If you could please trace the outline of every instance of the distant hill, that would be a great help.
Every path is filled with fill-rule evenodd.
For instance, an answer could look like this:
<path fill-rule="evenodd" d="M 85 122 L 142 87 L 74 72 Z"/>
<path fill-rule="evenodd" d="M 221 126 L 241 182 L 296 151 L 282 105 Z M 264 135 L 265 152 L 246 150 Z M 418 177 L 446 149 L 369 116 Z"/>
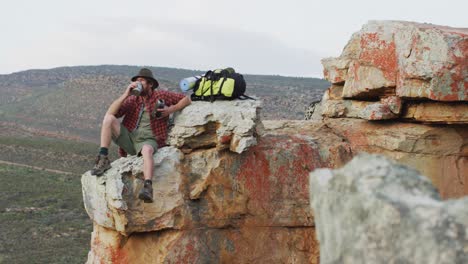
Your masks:
<path fill-rule="evenodd" d="M 3 125 L 11 123 L 64 135 L 72 135 L 91 140 L 98 139 L 101 120 L 110 103 L 121 94 L 129 82 L 130 77 L 140 70 L 140 66 L 127 66 L 104 65 L 100 66 L 87 66 L 63 67 L 46 70 L 29 70 L 6 75 L 0 75 L 0 121 Z M 329 85 L 327 81 L 316 78 L 307 78 L 244 74 L 247 84 L 247 94 L 259 97 L 263 101 L 262 118 L 267 119 L 303 119 L 304 110 L 309 103 L 320 98 L 323 92 Z M 149 67 L 159 81 L 161 89 L 165 89 L 180 92 L 178 84 L 182 78 L 202 74 L 204 71 L 160 67 Z"/>

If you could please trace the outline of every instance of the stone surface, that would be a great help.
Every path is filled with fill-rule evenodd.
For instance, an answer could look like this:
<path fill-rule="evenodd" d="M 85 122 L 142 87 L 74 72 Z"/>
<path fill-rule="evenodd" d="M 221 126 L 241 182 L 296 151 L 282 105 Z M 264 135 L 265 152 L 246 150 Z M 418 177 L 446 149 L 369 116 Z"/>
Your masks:
<path fill-rule="evenodd" d="M 343 168 L 335 170 L 323 169 L 317 170 L 310 175 L 310 188 L 311 202 L 314 212 L 318 237 L 320 244 L 320 263 L 464 263 L 468 263 L 468 198 L 443 202 L 440 199 L 436 190 L 427 179 L 414 170 L 397 164 L 381 156 L 367 155 L 358 155 Z"/>
<path fill-rule="evenodd" d="M 423 175 L 427 176 L 438 189 L 443 198 L 455 198 L 468 195 L 468 125 L 451 126 L 430 125 L 410 123 L 388 122 L 384 123 L 378 122 L 370 122 L 363 120 L 346 118 L 334 119 L 329 118 L 323 121 L 326 126 L 348 143 L 354 154 L 363 152 L 383 154 L 399 162 L 421 171 Z"/>
<path fill-rule="evenodd" d="M 318 263 L 319 247 L 315 238 L 315 230 L 311 228 L 267 227 L 254 227 L 214 229 L 166 230 L 155 233 L 135 233 L 126 238 L 115 231 L 95 225 L 92 237 L 92 248 L 88 255 L 88 263 L 228 263 Z"/>
<path fill-rule="evenodd" d="M 84 205 L 95 225 L 88 263 L 141 263 L 150 259 L 156 262 L 176 262 L 185 260 L 201 263 L 210 258 L 229 263 L 235 256 L 243 263 L 256 262 L 317 263 L 318 259 L 314 214 L 310 207 L 308 173 L 318 168 L 340 168 L 360 151 L 381 153 L 421 171 L 436 185 L 444 198 L 459 197 L 468 194 L 467 125 L 449 127 L 407 123 L 373 122 L 357 119 L 343 118 L 314 121 L 265 121 L 256 128 L 258 135 L 257 144 L 240 154 L 216 147 L 196 149 L 187 153 L 171 146 L 160 149 L 154 156 L 155 166 L 153 185 L 155 192 L 155 204 L 141 203 L 136 196 L 142 185 L 142 159 L 134 156 L 114 161 L 111 169 L 99 178 L 85 173 L 82 177 Z"/>
<path fill-rule="evenodd" d="M 257 144 L 241 154 L 220 148 L 199 149 L 185 154 L 180 150 L 171 146 L 160 149 L 155 155 L 155 171 L 153 181 L 155 204 L 144 204 L 137 199 L 137 194 L 142 186 L 141 158 L 133 156 L 112 162 L 112 168 L 99 178 L 86 173 L 82 176 L 83 194 L 86 210 L 95 223 L 88 263 L 116 263 L 117 258 L 123 263 L 140 263 L 149 259 L 163 259 L 163 262 L 205 263 L 208 258 L 228 262 L 236 258 L 245 263 L 290 262 L 294 263 L 317 262 L 317 247 L 308 247 L 316 243 L 313 216 L 308 197 L 308 173 L 316 168 L 341 166 L 351 159 L 352 154 L 349 145 L 327 127 L 319 123 L 304 124 L 291 121 L 277 121 L 264 123 Z M 158 251 L 141 255 L 145 248 L 154 248 Z"/>
<path fill-rule="evenodd" d="M 324 102 L 322 115 L 326 117 L 349 117 L 373 120 L 404 119 L 408 121 L 432 123 L 461 124 L 467 124 L 466 115 L 468 104 L 468 28 L 453 28 L 428 24 L 400 21 L 370 21 L 354 34 L 339 57 L 323 59 L 324 77 L 334 85 L 329 89 L 326 99 L 331 101 Z M 337 93 L 341 89 L 341 96 Z"/>
<path fill-rule="evenodd" d="M 388 87 L 394 87 L 398 96 L 408 98 L 426 98 L 438 101 L 468 101 L 468 29 L 462 29 L 400 21 L 371 21 L 362 27 L 360 31 L 354 34 L 351 39 L 345 47 L 341 56 L 337 58 L 330 58 L 322 60 L 325 78 L 333 83 L 344 83 L 343 97 L 351 98 L 364 96 L 372 90 Z"/>
<path fill-rule="evenodd" d="M 194 102 L 176 115 L 174 122 L 174 126 L 171 131 L 168 141 L 170 145 L 190 151 L 194 149 L 216 147 L 220 149 L 227 148 L 236 153 L 241 153 L 250 147 L 256 145 L 256 127 L 259 122 L 259 116 L 260 102 L 255 100 L 235 100 L 233 101 L 216 101 L 212 103 L 200 101 Z"/>
<path fill-rule="evenodd" d="M 342 97 L 347 98 L 374 98 L 382 94 L 382 91 L 385 91 L 384 87 L 395 87 L 395 80 L 393 75 L 389 77 L 385 74 L 389 71 L 384 71 L 376 67 L 362 65 L 358 62 L 353 62 L 348 70 L 348 75 L 344 85 Z"/>
<path fill-rule="evenodd" d="M 437 102 L 413 102 L 406 105 L 404 114 L 402 114 L 401 118 L 406 119 L 413 121 L 436 123 L 447 124 L 468 124 L 468 103 L 453 103 L 449 104 Z"/>
<path fill-rule="evenodd" d="M 340 84 L 345 82 L 347 76 L 349 65 L 351 61 L 350 59 L 328 58 L 322 60 L 322 63 L 324 67 L 324 77 L 333 84 Z"/>
<path fill-rule="evenodd" d="M 351 100 L 329 100 L 326 93 L 322 100 L 319 110 L 323 116 L 336 118 L 340 117 L 359 118 L 369 120 L 378 120 L 395 119 L 399 117 L 399 113 L 402 108 L 402 103 L 400 99 L 396 97 L 389 97 L 381 99 L 379 102 Z"/>
<path fill-rule="evenodd" d="M 182 151 L 172 147 L 165 147 L 158 150 L 154 157 L 155 166 L 153 179 L 154 203 L 144 203 L 138 199 L 138 192 L 143 186 L 143 157 L 131 156 L 114 161 L 111 168 L 101 177 L 92 176 L 88 170 L 82 177 L 82 186 L 85 209 L 92 220 L 101 226 L 115 230 L 124 234 L 129 234 L 133 232 L 153 231 L 168 228 L 175 228 L 181 225 L 179 221 L 179 215 L 184 205 L 183 195 L 180 191 L 183 182 L 181 162 L 183 158 Z"/>

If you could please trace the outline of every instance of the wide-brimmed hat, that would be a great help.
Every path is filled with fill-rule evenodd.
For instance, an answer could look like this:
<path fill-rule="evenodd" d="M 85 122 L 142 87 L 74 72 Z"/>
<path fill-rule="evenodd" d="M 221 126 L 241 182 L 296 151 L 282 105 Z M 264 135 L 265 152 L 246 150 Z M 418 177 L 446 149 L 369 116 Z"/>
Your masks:
<path fill-rule="evenodd" d="M 153 73 L 147 68 L 141 68 L 137 75 L 131 78 L 131 81 L 137 81 L 135 80 L 139 77 L 143 77 L 149 79 L 153 81 L 153 89 L 156 89 L 159 85 L 158 81 L 153 77 Z"/>

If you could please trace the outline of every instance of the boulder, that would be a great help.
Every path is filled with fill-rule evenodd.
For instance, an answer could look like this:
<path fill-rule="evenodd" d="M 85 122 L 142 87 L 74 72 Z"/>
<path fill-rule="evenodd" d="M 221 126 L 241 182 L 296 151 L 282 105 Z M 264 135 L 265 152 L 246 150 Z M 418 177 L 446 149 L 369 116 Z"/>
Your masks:
<path fill-rule="evenodd" d="M 216 147 L 219 149 L 223 149 L 227 148 L 236 153 L 241 153 L 250 147 L 256 144 L 256 128 L 259 123 L 260 102 L 256 100 L 237 100 L 233 101 L 223 101 L 207 102 L 197 101 L 186 107 L 180 112 L 176 114 L 174 121 L 174 125 L 169 136 L 168 143 L 173 146 L 189 151 L 195 149 Z"/>
<path fill-rule="evenodd" d="M 369 21 L 360 31 L 355 33 L 345 47 L 340 57 L 323 59 L 324 77 L 333 84 L 325 99 L 322 115 L 328 117 L 349 117 L 373 120 L 404 119 L 408 121 L 432 123 L 455 123 L 464 124 L 468 123 L 465 114 L 468 108 L 468 28 L 453 28 L 428 24 L 399 21 Z M 437 113 L 437 109 L 442 109 L 442 113 Z M 363 102 L 358 104 L 349 100 Z M 339 110 L 330 111 L 331 107 Z M 336 86 L 340 87 L 339 95 Z"/>
<path fill-rule="evenodd" d="M 126 235 L 136 232 L 152 231 L 169 228 L 175 228 L 180 226 L 180 213 L 184 205 L 184 197 L 180 191 L 183 181 L 183 171 L 180 165 L 184 155 L 180 150 L 172 147 L 165 147 L 158 150 L 154 158 L 154 175 L 153 179 L 154 203 L 145 203 L 138 199 L 138 192 L 143 186 L 143 157 L 131 156 L 114 161 L 111 168 L 101 177 L 92 176 L 88 170 L 81 178 L 85 209 L 92 220 L 99 225 L 119 232 Z"/>
<path fill-rule="evenodd" d="M 319 169 L 310 174 L 310 198 L 314 213 L 318 238 L 320 246 L 320 263 L 468 263 L 468 198 L 457 200 L 441 201 L 437 191 L 427 179 L 414 170 L 396 163 L 382 156 L 364 154 L 356 157 L 343 168 L 334 170 L 326 169 Z"/>

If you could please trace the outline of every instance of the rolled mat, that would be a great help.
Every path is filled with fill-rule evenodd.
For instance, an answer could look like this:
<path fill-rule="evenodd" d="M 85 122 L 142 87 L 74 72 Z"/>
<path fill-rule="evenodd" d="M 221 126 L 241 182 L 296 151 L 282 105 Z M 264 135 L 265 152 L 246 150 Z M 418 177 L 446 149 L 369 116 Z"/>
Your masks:
<path fill-rule="evenodd" d="M 194 77 L 190 77 L 182 79 L 179 84 L 181 90 L 185 92 L 186 92 L 194 87 L 197 80 L 201 78 L 201 76 L 192 76 Z"/>

